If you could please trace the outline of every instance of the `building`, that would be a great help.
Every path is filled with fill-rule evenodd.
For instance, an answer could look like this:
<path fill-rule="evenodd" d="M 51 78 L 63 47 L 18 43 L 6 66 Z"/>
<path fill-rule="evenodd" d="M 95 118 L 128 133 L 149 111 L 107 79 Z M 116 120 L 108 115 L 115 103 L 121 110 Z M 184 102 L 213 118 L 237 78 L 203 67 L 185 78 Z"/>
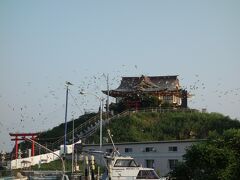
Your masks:
<path fill-rule="evenodd" d="M 122 102 L 128 106 L 128 108 L 141 108 L 143 104 L 142 103 L 144 96 L 149 96 L 154 97 L 158 102 L 158 106 L 162 106 L 164 104 L 168 104 L 174 107 L 180 107 L 187 108 L 187 102 L 188 94 L 186 90 L 182 89 L 179 83 L 177 74 L 172 76 L 152 76 L 130 77 L 122 77 L 121 83 L 117 89 L 106 91 L 102 91 L 107 95 L 108 94 L 116 99 L 116 103 Z"/>
<path fill-rule="evenodd" d="M 144 167 L 154 168 L 156 172 L 162 176 L 166 176 L 170 171 L 174 169 L 177 163 L 178 162 L 183 161 L 183 156 L 186 152 L 186 148 L 190 147 L 193 144 L 204 140 L 172 140 L 170 141 L 165 141 L 143 142 L 123 143 L 119 143 L 115 144 L 116 147 L 121 154 L 122 155 L 126 156 L 130 156 L 134 158 L 138 164 L 143 166 Z M 95 151 L 99 150 L 99 145 L 85 145 L 83 150 L 90 151 Z M 113 149 L 112 144 L 103 144 L 102 149 L 100 149 L 104 152 L 108 152 L 111 153 Z"/>

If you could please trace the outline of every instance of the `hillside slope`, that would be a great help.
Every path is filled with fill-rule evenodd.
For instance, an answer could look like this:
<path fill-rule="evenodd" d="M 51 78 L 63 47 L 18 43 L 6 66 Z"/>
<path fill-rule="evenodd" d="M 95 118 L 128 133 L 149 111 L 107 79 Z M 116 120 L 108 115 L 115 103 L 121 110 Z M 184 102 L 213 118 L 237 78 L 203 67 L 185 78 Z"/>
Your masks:
<path fill-rule="evenodd" d="M 114 119 L 110 122 L 110 124 L 103 128 L 103 140 L 106 140 L 108 136 L 107 135 L 106 129 L 110 128 L 112 133 L 114 136 L 114 142 L 129 142 L 152 141 L 168 140 L 179 139 L 202 139 L 207 138 L 210 131 L 216 131 L 221 134 L 222 134 L 224 130 L 234 128 L 240 128 L 240 121 L 231 119 L 227 116 L 217 113 L 211 113 L 189 112 L 168 112 L 164 113 L 154 112 L 140 112 L 136 113 L 132 113 L 127 116 Z M 88 140 L 89 143 L 94 142 L 98 143 L 99 139 L 98 132 Z"/>
<path fill-rule="evenodd" d="M 107 132 L 108 127 L 114 136 L 114 142 L 130 142 L 153 141 L 169 140 L 192 139 L 203 139 L 208 137 L 210 131 L 214 131 L 219 132 L 217 133 L 222 134 L 224 130 L 233 128 L 240 129 L 240 121 L 232 119 L 227 116 L 217 113 L 202 113 L 194 111 L 190 112 L 166 112 L 162 113 L 156 112 L 133 112 L 126 116 L 121 117 L 112 119 L 109 124 L 103 127 L 103 143 L 109 142 Z M 52 147 L 51 144 L 64 135 L 64 122 L 62 124 L 40 134 L 39 137 L 39 142 L 46 145 L 50 148 Z M 75 128 L 97 114 L 93 113 L 91 114 L 86 114 L 82 116 L 75 120 Z M 94 135 L 86 139 L 85 143 L 99 143 L 99 131 L 98 129 Z M 31 144 L 22 142 L 21 145 L 22 149 L 31 148 Z M 72 131 L 72 120 L 68 124 L 68 132 Z"/>

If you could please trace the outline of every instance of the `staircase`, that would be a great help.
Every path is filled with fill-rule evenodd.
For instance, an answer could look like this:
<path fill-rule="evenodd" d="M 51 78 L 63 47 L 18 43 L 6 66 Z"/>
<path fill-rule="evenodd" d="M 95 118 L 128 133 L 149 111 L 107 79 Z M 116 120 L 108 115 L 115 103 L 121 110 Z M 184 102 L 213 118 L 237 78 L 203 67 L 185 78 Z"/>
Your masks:
<path fill-rule="evenodd" d="M 74 130 L 74 142 L 75 142 L 81 139 L 82 143 L 83 142 L 89 137 L 93 135 L 99 128 L 100 124 L 100 120 L 99 115 L 97 115 L 93 117 L 81 124 L 77 127 Z M 132 112 L 128 110 L 111 117 L 110 118 L 105 120 L 103 119 L 102 123 L 103 127 L 107 124 L 113 119 L 118 117 L 122 117 L 127 115 L 131 113 Z M 56 141 L 49 146 L 55 148 L 63 144 L 64 144 L 64 136 L 62 136 Z M 73 131 L 71 131 L 66 134 L 67 138 L 66 138 L 68 143 L 66 144 L 69 144 L 73 142 L 73 138 L 72 137 Z"/>

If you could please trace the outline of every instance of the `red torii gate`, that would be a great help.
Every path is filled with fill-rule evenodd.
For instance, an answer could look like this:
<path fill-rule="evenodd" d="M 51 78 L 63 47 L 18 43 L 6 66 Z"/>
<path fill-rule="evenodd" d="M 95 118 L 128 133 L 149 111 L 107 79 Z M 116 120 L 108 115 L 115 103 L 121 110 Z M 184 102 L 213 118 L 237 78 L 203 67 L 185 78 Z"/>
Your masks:
<path fill-rule="evenodd" d="M 18 159 L 18 141 L 21 140 L 25 140 L 26 135 L 27 136 L 30 136 L 32 140 L 34 140 L 35 141 L 37 137 L 37 135 L 40 133 L 9 133 L 10 136 L 15 136 L 15 138 L 10 140 L 15 141 L 15 158 Z M 34 142 L 32 143 L 31 156 L 34 156 L 35 155 L 34 151 L 35 153 L 35 149 Z"/>

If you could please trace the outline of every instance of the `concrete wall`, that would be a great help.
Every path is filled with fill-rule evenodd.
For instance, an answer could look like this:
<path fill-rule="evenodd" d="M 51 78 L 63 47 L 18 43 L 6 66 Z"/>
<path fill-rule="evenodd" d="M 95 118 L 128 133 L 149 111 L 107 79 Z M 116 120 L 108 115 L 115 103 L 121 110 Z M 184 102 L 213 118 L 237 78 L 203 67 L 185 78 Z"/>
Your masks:
<path fill-rule="evenodd" d="M 62 144 L 60 147 L 60 150 L 58 150 L 53 153 L 49 153 L 38 155 L 32 157 L 17 159 L 11 161 L 10 166 L 12 166 L 8 168 L 12 169 L 18 169 L 25 168 L 39 164 L 48 163 L 57 160 L 62 153 L 63 155 L 64 150 L 64 146 Z M 67 145 L 66 148 L 66 152 L 67 154 L 71 154 L 72 153 L 73 145 Z M 56 154 L 58 155 L 55 155 Z"/>
<path fill-rule="evenodd" d="M 44 154 L 31 157 L 26 158 L 16 159 L 11 161 L 11 169 L 16 169 L 29 167 L 40 163 L 48 163 L 57 159 L 59 159 L 58 156 L 57 156 L 52 153 L 46 153 L 48 154 Z M 55 153 L 59 155 L 60 155 L 60 150 L 53 152 Z"/>

